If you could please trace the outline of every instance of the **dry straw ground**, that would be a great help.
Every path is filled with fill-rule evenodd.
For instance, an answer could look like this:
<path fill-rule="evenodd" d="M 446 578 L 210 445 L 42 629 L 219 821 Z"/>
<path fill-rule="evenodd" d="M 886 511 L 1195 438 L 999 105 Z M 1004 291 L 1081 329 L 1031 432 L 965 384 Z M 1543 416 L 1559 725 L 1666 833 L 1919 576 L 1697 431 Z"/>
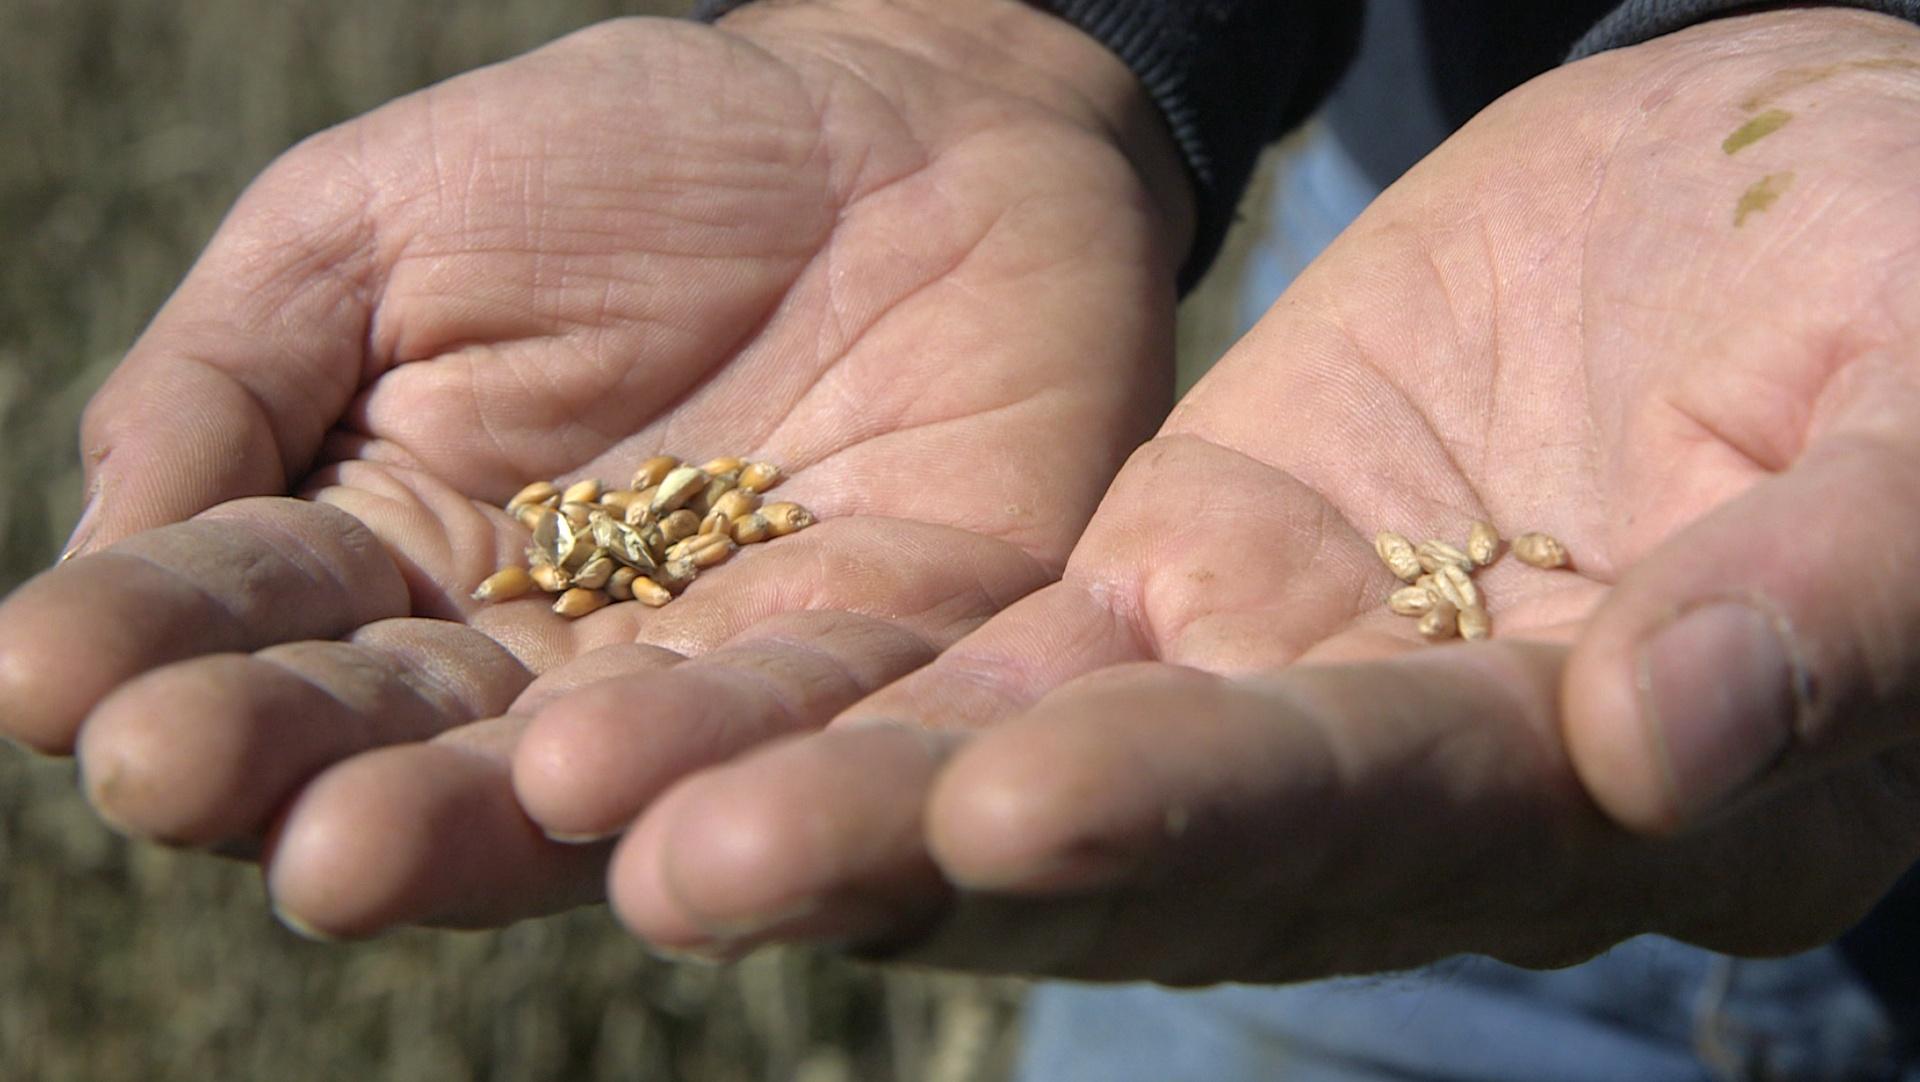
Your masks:
<path fill-rule="evenodd" d="M 1002 1077 L 1011 1037 L 1012 992 L 966 980 L 875 973 L 802 952 L 770 953 L 727 971 L 674 966 L 650 959 L 598 909 L 482 934 L 410 932 L 365 945 L 321 946 L 300 941 L 273 923 L 250 868 L 126 844 L 107 832 L 74 795 L 70 767 L 0 750 L 0 1078 L 25 1082 L 396 1080 L 786 1080 L 894 1079 L 945 1082 Z M 602 17 L 683 6 L 595 0 L 176 0 L 7 0 L 0 4 L 0 471 L 0 592 L 50 562 L 79 508 L 74 431 L 80 406 L 182 274 L 244 182 L 297 137 L 453 72 L 504 57 Z"/>

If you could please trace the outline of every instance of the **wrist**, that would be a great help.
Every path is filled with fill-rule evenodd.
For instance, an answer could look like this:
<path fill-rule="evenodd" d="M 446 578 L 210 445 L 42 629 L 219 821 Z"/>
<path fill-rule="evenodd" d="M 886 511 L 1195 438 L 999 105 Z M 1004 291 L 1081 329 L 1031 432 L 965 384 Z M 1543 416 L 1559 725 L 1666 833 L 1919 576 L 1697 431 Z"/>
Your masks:
<path fill-rule="evenodd" d="M 739 6 L 724 16 L 723 27 L 753 35 L 763 30 L 856 40 L 908 55 L 942 73 L 1015 98 L 1108 143 L 1129 163 L 1157 214 L 1165 249 L 1177 266 L 1193 244 L 1196 210 L 1192 177 L 1166 121 L 1131 70 L 1105 46 L 1076 27 L 1022 0 L 764 0 Z"/>

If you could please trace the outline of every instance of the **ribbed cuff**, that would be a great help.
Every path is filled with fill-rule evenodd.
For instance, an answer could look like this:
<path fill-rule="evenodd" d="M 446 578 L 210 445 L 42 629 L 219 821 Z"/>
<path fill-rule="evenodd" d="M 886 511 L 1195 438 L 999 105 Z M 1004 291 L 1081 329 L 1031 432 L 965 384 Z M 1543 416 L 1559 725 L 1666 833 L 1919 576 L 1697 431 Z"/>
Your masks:
<path fill-rule="evenodd" d="M 1577 60 L 1606 50 L 1634 45 L 1711 19 L 1782 7 L 1780 3 L 1756 3 L 1751 0 L 1627 0 L 1596 25 L 1576 43 L 1568 59 Z M 1827 3 L 1810 5 L 1847 7 L 1890 15 L 1920 24 L 1920 0 L 1831 0 Z"/>
<path fill-rule="evenodd" d="M 1196 233 L 1177 280 L 1183 295 L 1199 281 L 1218 253 L 1262 148 L 1301 122 L 1318 105 L 1349 60 L 1358 38 L 1361 4 L 1293 3 L 1271 0 L 1027 0 L 1100 41 L 1134 72 L 1151 100 L 1162 113 L 1179 148 L 1195 191 Z M 751 0 L 699 0 L 693 17 L 712 21 Z"/>

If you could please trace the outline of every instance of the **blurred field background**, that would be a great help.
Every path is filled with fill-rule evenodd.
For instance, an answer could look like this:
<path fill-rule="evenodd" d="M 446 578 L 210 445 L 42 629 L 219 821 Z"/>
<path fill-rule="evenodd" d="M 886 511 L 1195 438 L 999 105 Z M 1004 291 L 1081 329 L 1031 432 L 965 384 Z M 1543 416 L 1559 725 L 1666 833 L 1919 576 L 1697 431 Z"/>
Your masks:
<path fill-rule="evenodd" d="M 301 941 L 272 921 L 252 867 L 125 844 L 101 825 L 75 795 L 71 766 L 0 748 L 0 1078 L 10 1082 L 365 1079 L 415 1082 L 633 1079 L 969 1082 L 1004 1078 L 1016 1037 L 1017 984 L 866 969 L 807 952 L 767 952 L 729 970 L 666 963 L 650 957 L 599 908 L 487 933 L 406 932 L 365 944 L 326 946 Z M 453 73 L 510 56 L 598 19 L 625 14 L 679 14 L 687 4 L 668 0 L 282 0 L 0 0 L 0 584 L 4 592 L 54 559 L 80 507 L 75 425 L 85 400 L 177 282 L 242 186 L 275 155 L 303 135 Z M 1224 346 L 1232 261 L 1188 304 L 1182 343 L 1186 380 Z"/>

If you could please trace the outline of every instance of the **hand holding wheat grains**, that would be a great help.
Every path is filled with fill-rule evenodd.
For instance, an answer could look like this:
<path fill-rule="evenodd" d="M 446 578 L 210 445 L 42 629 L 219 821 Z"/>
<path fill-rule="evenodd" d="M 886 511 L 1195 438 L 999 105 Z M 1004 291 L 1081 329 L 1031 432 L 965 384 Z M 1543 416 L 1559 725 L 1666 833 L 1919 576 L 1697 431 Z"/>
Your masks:
<path fill-rule="evenodd" d="M 559 835 L 616 831 L 659 785 L 778 732 L 817 726 L 1054 576 L 1107 481 L 1166 405 L 1174 289 L 1191 213 L 1175 150 L 1130 73 L 1088 37 L 1014 0 L 753 8 L 714 28 L 657 20 L 616 21 L 406 98 L 299 145 L 257 181 L 87 413 L 83 440 L 93 496 L 70 561 L 25 585 L 0 608 L 0 728 L 44 752 L 77 751 L 88 794 L 105 817 L 134 836 L 262 855 L 275 905 L 310 931 L 351 936 L 401 922 L 494 923 L 601 896 L 606 847 L 554 843 L 517 803 L 508 758 L 528 717 L 563 690 L 599 680 L 625 705 L 617 727 L 550 731 L 521 778 L 528 802 Z M 715 568 L 666 609 L 617 604 L 570 623 L 533 598 L 485 606 L 467 596 L 494 569 L 520 559 L 528 532 L 499 506 L 530 480 L 626 477 L 656 451 L 771 459 L 792 475 L 780 492 L 821 516 L 819 526 Z"/>
<path fill-rule="evenodd" d="M 1920 665 L 1920 39 L 1920 31 L 1889 18 L 1823 9 L 1729 19 L 1548 73 L 1491 108 L 1381 198 L 1309 271 L 1124 468 L 1057 583 L 1018 603 L 919 672 L 851 709 L 835 727 L 691 779 L 657 803 L 615 854 L 612 899 L 638 932 L 666 943 L 733 953 L 772 939 L 853 942 L 940 964 L 1097 978 L 1280 980 L 1409 966 L 1467 950 L 1528 964 L 1566 963 L 1647 930 L 1734 952 L 1781 952 L 1823 941 L 1854 921 L 1920 853 L 1914 714 Z M 1372 550 L 1377 530 L 1460 541 L 1477 520 L 1558 534 L 1573 564 L 1551 571 L 1504 559 L 1474 576 L 1492 614 L 1491 642 L 1430 646 L 1382 603 L 1401 585 Z"/>

